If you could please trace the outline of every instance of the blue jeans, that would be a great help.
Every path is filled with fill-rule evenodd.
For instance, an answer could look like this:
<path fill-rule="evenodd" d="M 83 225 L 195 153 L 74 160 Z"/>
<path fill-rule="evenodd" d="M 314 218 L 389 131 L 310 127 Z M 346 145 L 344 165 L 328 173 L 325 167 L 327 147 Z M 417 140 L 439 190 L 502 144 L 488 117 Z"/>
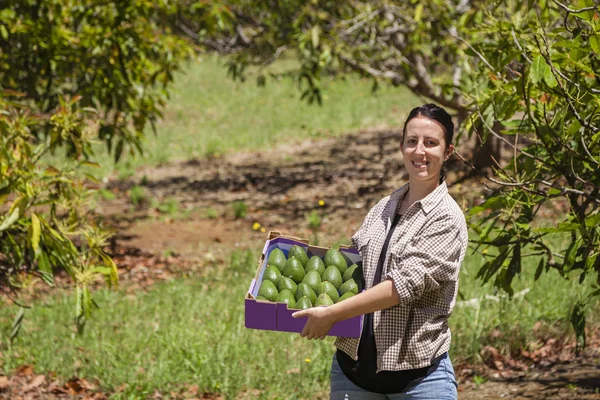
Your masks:
<path fill-rule="evenodd" d="M 334 354 L 332 365 L 330 379 L 330 400 L 457 400 L 457 384 L 452 364 L 447 352 L 442 358 L 436 370 L 415 385 L 409 388 L 405 392 L 394 394 L 379 394 L 366 391 L 357 386 L 346 378 L 339 365 Z"/>

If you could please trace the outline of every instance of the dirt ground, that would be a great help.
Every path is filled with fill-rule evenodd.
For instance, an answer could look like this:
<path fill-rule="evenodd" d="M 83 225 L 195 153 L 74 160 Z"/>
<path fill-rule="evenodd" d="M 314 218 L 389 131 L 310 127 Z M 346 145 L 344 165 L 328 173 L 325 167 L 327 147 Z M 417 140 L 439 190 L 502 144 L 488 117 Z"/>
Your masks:
<path fill-rule="evenodd" d="M 309 238 L 312 233 L 308 226 L 307 215 L 314 211 L 323 218 L 319 234 L 323 243 L 352 235 L 372 205 L 406 181 L 396 131 L 363 131 L 347 136 L 315 142 L 307 141 L 279 147 L 269 151 L 237 153 L 214 159 L 190 160 L 139 170 L 129 180 L 110 180 L 105 187 L 116 195 L 114 200 L 100 202 L 95 212 L 114 227 L 116 233 L 112 245 L 113 254 L 120 268 L 122 287 L 148 286 L 158 280 L 184 273 L 186 268 L 200 268 L 203 262 L 225 254 L 238 246 L 261 246 L 268 231 L 275 230 Z M 464 400 L 499 399 L 600 399 L 600 333 L 595 333 L 589 341 L 588 350 L 575 358 L 572 344 L 550 343 L 541 363 L 532 356 L 529 360 L 506 360 L 497 355 L 487 358 L 486 365 L 456 365 L 460 383 L 459 398 Z M 481 178 L 468 175 L 468 168 L 454 157 L 446 166 L 450 192 L 464 209 L 480 203 L 490 192 Z M 0 377 L 0 396 L 3 382 L 26 387 L 37 378 L 40 398 L 83 398 L 92 398 L 89 391 L 73 392 L 66 384 L 62 385 L 31 375 L 23 377 Z M 130 196 L 133 186 L 141 186 L 146 194 L 138 206 L 133 206 Z M 247 216 L 235 219 L 231 203 L 240 200 L 247 206 Z M 174 200 L 178 207 L 170 212 L 161 211 L 158 205 Z M 53 390 L 46 390 L 52 383 L 56 386 Z"/>

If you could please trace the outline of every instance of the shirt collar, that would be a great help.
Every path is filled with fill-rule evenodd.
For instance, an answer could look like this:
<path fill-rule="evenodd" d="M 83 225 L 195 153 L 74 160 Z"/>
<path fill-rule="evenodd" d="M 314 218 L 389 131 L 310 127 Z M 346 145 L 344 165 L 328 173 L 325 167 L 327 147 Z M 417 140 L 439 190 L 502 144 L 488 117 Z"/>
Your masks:
<path fill-rule="evenodd" d="M 432 209 L 436 207 L 439 202 L 448 194 L 448 190 L 447 185 L 444 180 L 442 183 L 438 185 L 436 189 L 429 194 L 424 198 L 416 202 L 420 204 L 425 214 L 428 214 Z M 392 205 L 391 210 L 395 210 L 401 200 L 407 192 L 409 188 L 409 184 L 407 183 L 391 194 L 391 200 L 390 204 Z"/>

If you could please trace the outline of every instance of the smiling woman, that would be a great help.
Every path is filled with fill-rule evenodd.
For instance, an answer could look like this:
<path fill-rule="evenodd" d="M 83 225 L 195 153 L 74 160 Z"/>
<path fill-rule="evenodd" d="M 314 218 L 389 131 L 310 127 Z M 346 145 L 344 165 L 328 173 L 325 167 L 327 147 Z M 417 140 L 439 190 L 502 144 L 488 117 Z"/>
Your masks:
<path fill-rule="evenodd" d="M 465 218 L 458 204 L 450 197 L 442 170 L 443 163 L 450 157 L 454 148 L 451 143 L 454 127 L 451 118 L 445 110 L 433 104 L 427 104 L 412 110 L 404 125 L 401 147 L 409 177 L 409 182 L 379 202 L 368 214 L 359 230 L 352 238 L 353 245 L 358 249 L 362 258 L 366 291 L 328 307 L 317 307 L 297 312 L 294 317 L 309 316 L 301 335 L 311 339 L 323 339 L 335 322 L 364 314 L 363 330 L 359 339 L 338 338 L 335 344 L 338 350 L 334 356 L 331 372 L 331 400 L 374 399 L 457 399 L 457 383 L 448 353 L 451 338 L 448 323 L 457 295 L 459 271 L 466 252 L 468 240 Z"/>

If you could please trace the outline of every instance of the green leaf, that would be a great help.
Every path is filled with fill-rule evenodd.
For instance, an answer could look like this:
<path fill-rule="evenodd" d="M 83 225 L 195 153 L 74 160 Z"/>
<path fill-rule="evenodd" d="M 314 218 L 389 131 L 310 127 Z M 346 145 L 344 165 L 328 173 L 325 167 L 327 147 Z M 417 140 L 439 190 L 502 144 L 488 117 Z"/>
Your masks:
<path fill-rule="evenodd" d="M 4 40 L 7 40 L 9 35 L 8 32 L 8 31 L 4 25 L 0 25 L 0 34 Z"/>
<path fill-rule="evenodd" d="M 20 209 L 19 207 L 15 207 L 10 215 L 6 217 L 0 226 L 0 232 L 5 230 L 9 228 L 13 223 L 17 221 L 19 217 Z"/>
<path fill-rule="evenodd" d="M 585 221 L 586 228 L 587 227 L 592 228 L 600 225 L 600 212 L 597 212 L 596 214 L 588 216 Z"/>
<path fill-rule="evenodd" d="M 586 341 L 586 334 L 585 332 L 587 304 L 579 301 L 574 305 L 573 311 L 572 309 L 570 320 L 576 334 L 577 342 L 577 347 L 580 348 L 585 347 Z"/>
<path fill-rule="evenodd" d="M 551 74 L 550 68 L 543 57 L 539 54 L 534 60 L 530 68 L 530 73 L 529 75 L 532 83 L 537 83 L 544 79 L 546 75 L 550 72 Z"/>
<path fill-rule="evenodd" d="M 24 316 L 25 309 L 21 306 L 17 315 L 13 321 L 11 328 L 11 332 L 9 338 L 10 342 L 12 343 L 13 341 L 17 336 L 20 330 Z"/>
<path fill-rule="evenodd" d="M 563 268 L 564 272 L 569 272 L 573 266 L 575 262 L 575 260 L 580 243 L 580 239 L 573 241 L 568 248 L 565 255 L 565 259 L 563 263 Z"/>
<path fill-rule="evenodd" d="M 317 49 L 319 45 L 319 43 L 320 27 L 317 25 L 311 29 L 311 39 L 312 47 L 313 49 Z"/>
<path fill-rule="evenodd" d="M 590 36 L 589 41 L 590 46 L 592 49 L 596 54 L 600 54 L 600 36 L 599 34 L 595 34 L 595 35 Z"/>
<path fill-rule="evenodd" d="M 506 248 L 494 259 L 485 263 L 478 272 L 476 279 L 482 278 L 485 284 L 489 281 L 489 279 L 493 277 L 501 267 L 503 263 L 507 257 L 509 253 L 509 248 Z"/>
<path fill-rule="evenodd" d="M 31 219 L 31 245 L 35 253 L 36 251 L 36 254 L 39 248 L 41 230 L 40 221 L 36 214 L 32 212 Z"/>
<path fill-rule="evenodd" d="M 536 269 L 534 280 L 537 281 L 540 277 L 542 272 L 543 272 L 545 261 L 542 257 Z"/>
<path fill-rule="evenodd" d="M 415 22 L 420 22 L 422 15 L 423 9 L 424 7 L 422 3 L 419 3 L 415 9 L 415 13 L 414 18 Z"/>

